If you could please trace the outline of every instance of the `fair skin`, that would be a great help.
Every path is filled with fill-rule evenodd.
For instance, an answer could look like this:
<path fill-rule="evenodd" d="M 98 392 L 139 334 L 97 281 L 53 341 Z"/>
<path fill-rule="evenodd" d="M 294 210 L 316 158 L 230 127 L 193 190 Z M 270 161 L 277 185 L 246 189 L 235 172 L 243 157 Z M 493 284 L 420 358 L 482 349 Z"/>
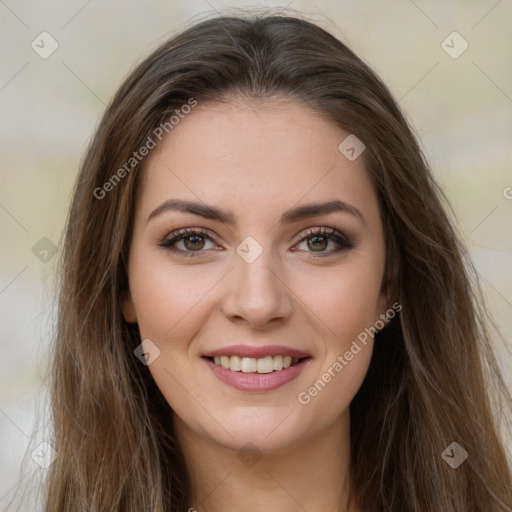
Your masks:
<path fill-rule="evenodd" d="M 319 118 L 311 109 L 297 103 L 269 100 L 265 107 L 252 107 L 242 103 L 198 105 L 148 156 L 138 188 L 128 268 L 130 291 L 122 304 L 126 321 L 138 323 L 142 340 L 148 339 L 161 351 L 148 368 L 174 413 L 174 428 L 192 478 L 190 507 L 200 511 L 245 512 L 306 510 L 310 512 L 357 511 L 347 504 L 347 484 L 350 454 L 349 405 L 366 375 L 373 347 L 372 335 L 356 355 L 333 374 L 333 366 L 365 329 L 373 326 L 392 305 L 391 293 L 382 286 L 385 258 L 385 246 L 377 198 L 361 157 L 350 162 L 337 148 L 348 133 Z M 235 388 L 218 378 L 203 355 L 216 349 L 241 344 L 257 347 L 272 344 L 299 349 L 309 355 L 298 376 L 273 390 L 252 391 Z M 165 209 L 147 219 L 158 206 L 171 198 L 201 202 L 231 213 L 235 221 L 231 224 L 191 213 Z M 289 209 L 338 199 L 357 209 L 364 220 L 344 210 L 279 223 L 281 215 Z M 334 229 L 354 245 L 348 248 L 332 239 L 312 234 L 302 241 L 298 238 L 312 228 Z M 247 237 L 253 237 L 263 252 L 249 263 L 236 250 Z M 206 233 L 187 235 L 169 248 L 158 245 L 180 228 L 203 229 Z M 331 379 L 319 392 L 308 395 L 311 400 L 298 400 L 330 369 Z M 260 460 L 243 458 L 245 444 L 250 443 Z"/>

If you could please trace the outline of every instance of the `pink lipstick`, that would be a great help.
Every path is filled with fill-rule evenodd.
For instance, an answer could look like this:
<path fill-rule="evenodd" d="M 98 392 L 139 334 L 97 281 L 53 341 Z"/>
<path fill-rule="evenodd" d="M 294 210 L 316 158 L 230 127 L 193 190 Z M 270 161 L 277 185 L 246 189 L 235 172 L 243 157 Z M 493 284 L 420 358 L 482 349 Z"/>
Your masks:
<path fill-rule="evenodd" d="M 296 378 L 311 360 L 311 356 L 307 353 L 293 348 L 277 345 L 258 346 L 250 345 L 236 345 L 214 350 L 204 354 L 203 359 L 216 377 L 223 382 L 238 390 L 257 392 L 274 390 Z"/>

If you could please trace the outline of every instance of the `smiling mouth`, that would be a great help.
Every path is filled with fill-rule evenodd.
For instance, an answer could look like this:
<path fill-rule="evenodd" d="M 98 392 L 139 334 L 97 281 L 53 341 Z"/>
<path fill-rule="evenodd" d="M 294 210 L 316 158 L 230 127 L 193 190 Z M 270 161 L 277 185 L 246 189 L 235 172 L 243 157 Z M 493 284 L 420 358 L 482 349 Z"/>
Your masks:
<path fill-rule="evenodd" d="M 298 358 L 293 358 L 290 356 L 275 355 L 277 356 L 268 356 L 261 358 L 257 358 L 233 356 L 225 356 L 207 357 L 208 360 L 225 369 L 235 372 L 266 374 L 283 370 L 293 366 L 306 359 L 310 359 L 310 357 Z"/>

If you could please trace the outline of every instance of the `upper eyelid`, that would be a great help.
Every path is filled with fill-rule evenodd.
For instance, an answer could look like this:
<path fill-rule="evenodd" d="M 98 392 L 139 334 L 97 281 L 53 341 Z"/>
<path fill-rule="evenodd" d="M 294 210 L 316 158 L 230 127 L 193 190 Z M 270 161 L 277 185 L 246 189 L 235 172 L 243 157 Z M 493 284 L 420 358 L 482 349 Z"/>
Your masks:
<path fill-rule="evenodd" d="M 165 235 L 164 240 L 167 239 L 182 235 L 186 235 L 190 233 L 195 234 L 202 234 L 213 238 L 217 238 L 217 236 L 214 232 L 207 228 L 201 227 L 188 227 L 177 228 Z M 339 234 L 349 237 L 344 232 L 344 231 L 334 227 L 325 225 L 315 225 L 298 231 L 293 237 L 299 237 L 299 238 L 318 231 L 325 231 L 329 234 Z"/>
<path fill-rule="evenodd" d="M 329 235 L 340 235 L 343 237 L 347 237 L 344 233 L 338 229 L 328 226 L 317 226 L 315 227 L 306 228 L 306 230 L 299 232 L 298 238 L 300 242 L 301 241 L 309 236 L 315 235 L 317 233 Z"/>
<path fill-rule="evenodd" d="M 176 239 L 175 244 L 188 236 L 199 235 L 208 238 L 216 244 L 216 236 L 211 231 L 206 228 L 190 227 L 185 227 L 174 230 L 168 234 L 161 240 L 160 245 L 164 245 L 174 239 Z"/>

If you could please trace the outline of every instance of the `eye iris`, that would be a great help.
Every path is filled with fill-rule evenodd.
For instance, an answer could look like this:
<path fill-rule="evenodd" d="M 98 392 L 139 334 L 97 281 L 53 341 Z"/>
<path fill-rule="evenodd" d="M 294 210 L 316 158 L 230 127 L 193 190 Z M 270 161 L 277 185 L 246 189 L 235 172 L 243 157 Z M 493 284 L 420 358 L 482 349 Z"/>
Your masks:
<path fill-rule="evenodd" d="M 201 250 L 204 246 L 204 241 L 203 237 L 196 235 L 192 235 L 185 238 L 184 239 L 184 243 L 186 248 L 190 250 L 194 249 L 198 249 Z M 194 240 L 196 241 L 191 244 L 189 242 L 190 240 Z"/>
<path fill-rule="evenodd" d="M 308 241 L 308 246 L 311 248 L 316 248 L 325 249 L 326 247 L 327 242 L 327 238 L 322 236 L 312 236 Z M 321 240 L 320 244 L 318 244 L 318 240 Z M 312 243 L 313 245 L 310 244 Z"/>

